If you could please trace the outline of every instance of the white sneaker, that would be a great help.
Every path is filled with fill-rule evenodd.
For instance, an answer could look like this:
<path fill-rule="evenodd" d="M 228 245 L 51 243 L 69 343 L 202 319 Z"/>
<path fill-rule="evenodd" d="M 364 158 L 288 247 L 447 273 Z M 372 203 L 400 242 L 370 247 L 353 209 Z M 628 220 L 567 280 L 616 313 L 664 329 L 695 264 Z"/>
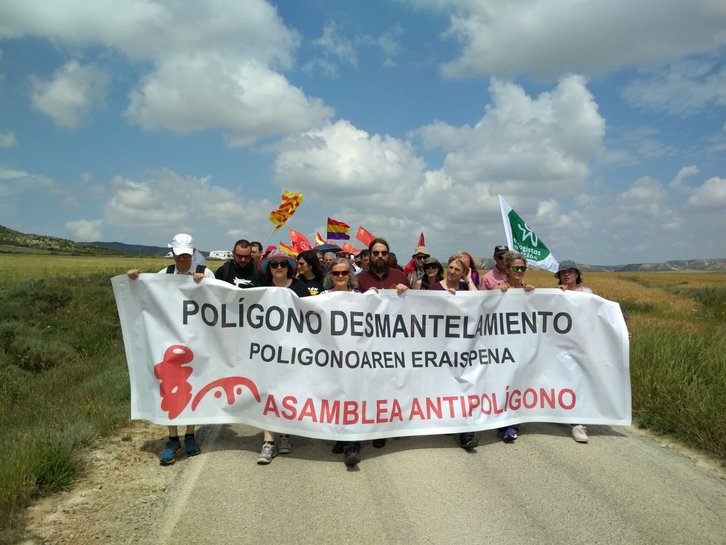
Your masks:
<path fill-rule="evenodd" d="M 583 425 L 574 425 L 571 429 L 572 436 L 575 441 L 579 443 L 587 443 L 588 441 L 587 428 Z"/>
<path fill-rule="evenodd" d="M 260 454 L 257 460 L 257 464 L 264 465 L 269 464 L 272 460 L 278 453 L 276 444 L 265 442 L 262 446 Z"/>
<path fill-rule="evenodd" d="M 279 443 L 278 452 L 280 454 L 287 454 L 291 453 L 291 448 L 292 450 L 290 436 L 288 435 L 280 435 L 278 439 L 279 439 Z"/>

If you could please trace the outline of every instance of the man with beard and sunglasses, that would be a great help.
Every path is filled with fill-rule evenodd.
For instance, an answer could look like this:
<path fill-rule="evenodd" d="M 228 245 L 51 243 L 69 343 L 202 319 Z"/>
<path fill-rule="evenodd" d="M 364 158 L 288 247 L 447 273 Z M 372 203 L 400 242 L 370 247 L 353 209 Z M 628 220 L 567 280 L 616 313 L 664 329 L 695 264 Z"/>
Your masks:
<path fill-rule="evenodd" d="M 379 289 L 395 289 L 399 295 L 403 293 L 411 287 L 408 279 L 405 273 L 401 270 L 389 267 L 388 262 L 389 252 L 390 254 L 388 242 L 381 238 L 375 238 L 369 245 L 370 262 L 369 269 L 363 271 L 357 275 L 360 291 L 365 292 L 371 289 L 375 291 Z"/>
<path fill-rule="evenodd" d="M 411 286 L 405 273 L 401 269 L 390 268 L 388 264 L 389 253 L 389 244 L 385 239 L 379 238 L 375 238 L 370 242 L 369 247 L 370 261 L 369 268 L 362 271 L 357 276 L 360 291 L 365 292 L 370 290 L 377 291 L 380 289 L 395 289 L 399 295 L 405 293 Z M 385 446 L 386 440 L 385 438 L 373 440 L 373 448 L 379 448 Z"/>
<path fill-rule="evenodd" d="M 245 288 L 258 287 L 262 285 L 263 281 L 256 262 L 254 258 L 253 249 L 251 243 L 245 239 L 240 239 L 235 244 L 233 248 L 233 258 L 222 265 L 215 273 L 216 278 L 234 285 L 240 288 Z"/>

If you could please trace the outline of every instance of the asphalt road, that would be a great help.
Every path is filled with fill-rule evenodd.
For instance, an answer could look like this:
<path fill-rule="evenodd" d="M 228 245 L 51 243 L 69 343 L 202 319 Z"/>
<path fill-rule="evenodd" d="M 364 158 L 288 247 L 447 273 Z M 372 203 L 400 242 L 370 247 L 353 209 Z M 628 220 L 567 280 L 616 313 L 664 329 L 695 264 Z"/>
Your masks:
<path fill-rule="evenodd" d="M 567 425 L 526 424 L 515 444 L 503 444 L 492 430 L 478 434 L 480 445 L 474 452 L 458 448 L 455 435 L 390 439 L 384 449 L 373 449 L 368 441 L 363 444 L 363 460 L 356 470 L 347 470 L 340 456 L 329 452 L 333 443 L 293 436 L 293 453 L 275 458 L 269 466 L 257 466 L 256 461 L 262 434 L 246 426 L 204 426 L 199 432 L 204 453 L 187 461 L 167 494 L 163 520 L 149 543 L 244 544 L 447 544 L 451 543 L 510 544 L 726 544 L 726 480 L 679 453 L 629 429 L 590 426 L 590 444 L 582 445 L 571 440 Z"/>

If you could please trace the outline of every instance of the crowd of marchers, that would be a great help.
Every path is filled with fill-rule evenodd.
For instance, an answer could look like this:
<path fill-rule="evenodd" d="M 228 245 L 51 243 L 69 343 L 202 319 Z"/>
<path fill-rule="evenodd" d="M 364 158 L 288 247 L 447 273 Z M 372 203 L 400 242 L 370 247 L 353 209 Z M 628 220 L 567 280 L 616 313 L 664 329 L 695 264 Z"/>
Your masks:
<path fill-rule="evenodd" d="M 381 238 L 374 238 L 367 247 L 355 255 L 345 252 L 323 252 L 308 250 L 293 256 L 271 246 L 264 250 L 260 242 L 241 239 L 235 242 L 231 259 L 214 271 L 207 267 L 189 234 L 181 233 L 174 236 L 170 245 L 174 262 L 157 273 L 191 275 L 196 283 L 208 278 L 216 278 L 241 288 L 261 287 L 290 289 L 299 297 L 313 296 L 329 291 L 367 292 L 393 288 L 400 295 L 410 289 L 444 291 L 454 294 L 458 291 L 499 290 L 506 292 L 513 289 L 531 292 L 536 287 L 526 282 L 527 259 L 504 245 L 495 245 L 493 253 L 495 267 L 480 277 L 471 254 L 462 251 L 448 257 L 446 267 L 423 246 L 417 246 L 405 268 L 400 266 L 387 241 Z M 288 454 L 293 450 L 290 435 L 263 430 L 263 443 L 256 463 L 263 465 L 269 464 L 278 454 Z M 593 293 L 582 285 L 582 275 L 576 263 L 568 260 L 561 262 L 555 275 L 560 290 Z M 159 457 L 161 465 L 172 465 L 183 448 L 177 426 L 168 426 L 169 436 Z M 356 441 L 336 441 L 331 448 L 333 453 L 342 454 L 345 466 L 352 467 L 361 462 L 361 443 Z M 201 453 L 193 425 L 188 425 L 183 438 L 183 447 L 188 457 Z M 465 449 L 474 449 L 479 445 L 475 432 L 459 433 L 459 445 Z M 504 442 L 511 443 L 517 439 L 520 426 L 509 426 L 498 430 Z M 587 443 L 588 437 L 585 425 L 571 425 L 572 438 L 579 443 Z M 138 268 L 127 271 L 128 278 L 137 279 L 142 271 Z M 382 448 L 387 443 L 385 439 L 372 440 L 373 447 Z"/>

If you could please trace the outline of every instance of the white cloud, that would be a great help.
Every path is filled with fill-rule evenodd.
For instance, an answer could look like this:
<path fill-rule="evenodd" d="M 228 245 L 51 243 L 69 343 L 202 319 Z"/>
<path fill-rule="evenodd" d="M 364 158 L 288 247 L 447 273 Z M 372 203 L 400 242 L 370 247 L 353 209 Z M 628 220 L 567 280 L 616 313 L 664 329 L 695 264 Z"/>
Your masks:
<path fill-rule="evenodd" d="M 87 242 L 101 239 L 102 235 L 101 227 L 103 221 L 99 219 L 93 220 L 80 219 L 75 221 L 69 221 L 65 223 L 65 227 L 73 236 L 75 240 Z"/>
<path fill-rule="evenodd" d="M 362 205 L 373 204 L 386 208 L 396 208 L 407 202 L 423 176 L 424 162 L 416 156 L 410 144 L 386 135 L 371 135 L 346 121 L 342 120 L 315 131 L 311 131 L 297 137 L 290 137 L 284 142 L 270 149 L 279 151 L 275 164 L 276 179 L 283 184 L 294 183 L 296 187 L 307 192 L 315 199 L 319 198 L 333 203 L 355 202 Z"/>
<path fill-rule="evenodd" d="M 675 64 L 651 76 L 633 81 L 626 86 L 622 93 L 625 100 L 632 105 L 655 111 L 683 115 L 696 113 L 710 106 L 717 108 L 726 106 L 726 66 L 721 65 L 717 60 L 690 59 Z"/>
<path fill-rule="evenodd" d="M 7 198 L 16 196 L 36 190 L 53 190 L 57 189 L 57 185 L 54 180 L 46 176 L 33 174 L 20 170 L 8 169 L 0 167 L 0 197 Z"/>
<path fill-rule="evenodd" d="M 639 179 L 617 197 L 615 209 L 610 219 L 615 224 L 623 224 L 619 232 L 625 232 L 629 229 L 633 229 L 632 235 L 647 241 L 647 235 L 659 235 L 663 230 L 670 231 L 677 231 L 682 225 L 683 221 L 678 211 L 671 209 L 669 205 L 667 191 L 659 181 L 651 177 L 646 176 Z"/>
<path fill-rule="evenodd" d="M 306 206 L 313 202 L 325 202 L 325 214 L 337 209 L 342 211 L 347 221 L 358 221 L 369 229 L 375 227 L 395 245 L 398 241 L 391 233 L 416 233 L 424 229 L 433 244 L 451 244 L 451 231 L 464 230 L 468 237 L 501 237 L 496 194 L 502 193 L 526 205 L 524 211 L 538 214 L 540 224 L 553 228 L 587 230 L 591 225 L 584 215 L 554 208 L 552 196 L 577 196 L 585 188 L 589 172 L 588 162 L 601 154 L 604 122 L 583 78 L 569 75 L 552 90 L 530 98 L 518 85 L 494 80 L 491 85 L 492 103 L 487 106 L 485 115 L 473 125 L 455 126 L 438 122 L 412 132 L 411 138 L 418 138 L 426 147 L 441 149 L 446 153 L 440 168 L 429 168 L 410 142 L 384 135 L 370 134 L 342 120 L 267 148 L 277 152 L 274 177 L 281 185 L 305 192 Z M 480 221 L 485 216 L 493 219 L 492 224 Z"/>
<path fill-rule="evenodd" d="M 598 111 L 598 107 L 581 76 L 568 76 L 560 81 L 554 91 L 542 93 L 537 98 L 531 98 L 517 85 L 493 79 L 489 89 L 493 101 L 487 108 L 484 116 L 473 126 L 454 127 L 443 123 L 435 123 L 419 129 L 417 133 L 427 147 L 437 147 L 447 151 L 442 170 L 443 175 L 461 187 L 460 200 L 479 206 L 476 196 L 489 199 L 498 193 L 535 199 L 572 193 L 583 186 L 589 173 L 588 162 L 601 154 L 605 123 Z"/>
<path fill-rule="evenodd" d="M 694 176 L 700 172 L 699 168 L 693 165 L 684 167 L 679 170 L 676 176 L 669 184 L 670 188 L 678 190 L 685 188 L 685 181 L 689 178 Z"/>
<path fill-rule="evenodd" d="M 299 89 L 289 84 L 285 77 L 254 61 L 234 61 L 206 54 L 164 60 L 156 70 L 143 79 L 131 95 L 131 100 L 126 115 L 133 122 L 147 129 L 165 128 L 183 132 L 220 128 L 226 131 L 228 144 L 236 146 L 248 145 L 263 137 L 301 131 L 324 122 L 334 112 L 319 100 L 306 97 Z"/>
<path fill-rule="evenodd" d="M 39 111 L 51 117 L 57 126 L 68 128 L 77 128 L 88 119 L 93 108 L 103 104 L 110 80 L 107 74 L 93 65 L 82 66 L 74 60 L 69 62 L 56 71 L 53 77 L 47 81 L 36 76 L 31 78 L 32 90 L 31 98 L 33 107 Z"/>
<path fill-rule="evenodd" d="M 213 226 L 229 229 L 242 228 L 249 231 L 266 221 L 272 206 L 266 200 L 250 201 L 238 193 L 214 184 L 209 177 L 182 176 L 168 169 L 161 169 L 150 174 L 144 181 L 136 181 L 117 176 L 112 182 L 112 195 L 104 207 L 103 223 L 107 231 L 111 228 L 151 234 L 160 240 L 169 236 L 168 233 L 188 229 L 198 232 L 207 232 Z"/>
<path fill-rule="evenodd" d="M 686 2 L 651 0 L 611 0 L 604 2 L 593 0 L 560 2 L 555 9 L 550 0 L 523 0 L 516 2 L 482 2 L 478 0 L 453 0 L 437 3 L 452 13 L 447 35 L 456 39 L 462 44 L 461 56 L 441 66 L 447 77 L 460 78 L 484 75 L 511 77 L 521 74 L 533 74 L 550 80 L 572 71 L 593 76 L 631 66 L 656 65 L 672 62 L 689 55 L 706 52 L 726 44 L 726 11 L 721 3 L 710 0 L 693 0 Z"/>
<path fill-rule="evenodd" d="M 687 204 L 687 208 L 698 210 L 711 210 L 723 212 L 726 208 L 726 178 L 716 177 L 712 177 L 697 188 L 689 198 Z"/>
<path fill-rule="evenodd" d="M 121 11 L 115 2 L 95 2 L 91 5 L 77 0 L 60 0 L 53 2 L 20 3 L 0 6 L 0 37 L 38 36 L 75 49 L 97 45 L 120 53 L 131 61 L 149 69 L 132 90 L 126 115 L 129 120 L 147 129 L 166 129 L 182 132 L 222 129 L 230 146 L 248 145 L 263 137 L 284 135 L 318 126 L 333 116 L 333 110 L 317 98 L 309 97 L 288 81 L 281 71 L 291 67 L 300 36 L 285 26 L 273 5 L 262 0 L 178 2 L 171 3 L 142 0 L 128 0 Z M 74 65 L 70 63 L 51 82 L 36 81 L 34 97 L 36 107 L 54 118 L 57 124 L 71 127 L 79 125 L 92 103 L 92 83 L 102 83 L 97 79 L 89 79 L 89 74 L 67 74 Z M 102 61 L 112 55 L 99 56 Z"/>
<path fill-rule="evenodd" d="M 14 147 L 17 143 L 15 134 L 11 131 L 0 131 L 0 148 L 9 148 Z"/>

